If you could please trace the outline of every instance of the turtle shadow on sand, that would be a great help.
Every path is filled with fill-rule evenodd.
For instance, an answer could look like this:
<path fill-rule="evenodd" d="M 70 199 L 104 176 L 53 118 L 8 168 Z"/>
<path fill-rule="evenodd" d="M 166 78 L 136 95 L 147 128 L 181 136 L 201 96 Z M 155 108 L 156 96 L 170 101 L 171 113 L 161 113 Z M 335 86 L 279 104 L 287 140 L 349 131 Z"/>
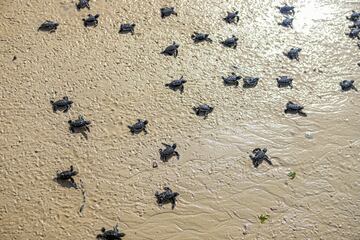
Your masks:
<path fill-rule="evenodd" d="M 81 128 L 77 129 L 75 129 L 71 132 L 74 134 L 81 134 L 87 141 L 88 139 L 88 134 L 85 132 L 88 130 Z"/>
<path fill-rule="evenodd" d="M 53 181 L 57 183 L 61 186 L 65 188 L 71 189 L 72 188 L 78 189 L 78 187 L 76 183 L 71 181 L 66 180 L 62 180 L 55 177 L 54 179 L 53 177 Z"/>

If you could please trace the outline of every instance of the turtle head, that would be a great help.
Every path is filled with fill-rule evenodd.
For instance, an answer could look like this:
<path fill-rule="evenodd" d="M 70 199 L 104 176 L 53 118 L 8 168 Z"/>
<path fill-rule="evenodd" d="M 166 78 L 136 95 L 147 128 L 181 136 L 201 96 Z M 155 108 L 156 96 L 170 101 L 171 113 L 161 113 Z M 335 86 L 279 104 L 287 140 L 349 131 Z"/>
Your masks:
<path fill-rule="evenodd" d="M 172 146 L 173 149 L 176 149 L 177 145 L 174 143 Z"/>
<path fill-rule="evenodd" d="M 262 150 L 265 154 L 267 152 L 267 148 L 265 148 Z"/>
<path fill-rule="evenodd" d="M 106 230 L 103 226 L 101 229 L 101 232 L 105 232 Z"/>
<path fill-rule="evenodd" d="M 99 14 L 97 14 L 93 17 L 97 18 L 101 15 Z"/>
<path fill-rule="evenodd" d="M 144 120 L 144 124 L 147 125 L 148 124 L 148 120 Z"/>

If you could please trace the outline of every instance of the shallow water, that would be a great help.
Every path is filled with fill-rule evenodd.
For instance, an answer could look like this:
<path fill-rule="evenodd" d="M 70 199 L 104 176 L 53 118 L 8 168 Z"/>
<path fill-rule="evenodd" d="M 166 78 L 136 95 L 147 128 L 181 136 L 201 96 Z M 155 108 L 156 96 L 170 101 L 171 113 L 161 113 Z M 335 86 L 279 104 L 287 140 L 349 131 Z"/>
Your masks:
<path fill-rule="evenodd" d="M 276 24 L 283 19 L 276 8 L 282 1 L 257 0 L 247 1 L 157 1 L 109 1 L 99 0 L 91 2 L 91 10 L 75 11 L 75 1 L 36 1 L 1 1 L 0 42 L 2 75 L 0 125 L 1 166 L 0 237 L 6 239 L 94 239 L 102 227 L 109 228 L 117 223 L 127 235 L 125 239 L 359 239 L 359 186 L 360 106 L 357 92 L 340 92 L 339 81 L 346 79 L 359 80 L 359 52 L 355 41 L 344 35 L 350 22 L 345 19 L 352 9 L 360 10 L 360 3 L 348 1 L 292 1 L 296 6 L 294 29 L 285 29 Z M 83 181 L 87 197 L 83 213 L 78 214 L 83 198 L 80 190 L 63 187 L 52 180 L 56 171 L 68 168 L 72 163 L 79 172 L 75 182 Z M 256 88 L 247 89 L 223 86 L 221 78 L 232 72 L 245 76 L 259 76 L 261 80 Z M 170 204 L 160 208 L 155 203 L 154 192 L 168 186 L 180 193 L 176 208 L 172 211 Z M 93 122 L 87 140 L 80 134 L 70 134 L 67 121 L 76 118 L 80 113 Z M 267 148 L 274 166 L 264 163 L 255 170 L 248 156 L 255 147 Z M 177 143 L 180 160 L 172 159 L 167 163 L 160 162 L 158 150 L 162 142 Z M 53 113 L 49 101 L 66 95 L 75 102 L 68 113 Z M 283 113 L 284 106 L 289 99 L 304 104 L 308 118 Z M 134 123 L 138 117 L 149 119 L 148 134 L 130 135 L 127 125 Z M 206 120 L 194 115 L 191 108 L 201 103 L 208 103 L 216 107 Z M 184 94 L 166 89 L 164 84 L 183 75 L 187 81 Z M 60 21 L 59 29 L 53 35 L 37 31 L 37 27 L 46 19 Z M 294 76 L 294 89 L 278 89 L 275 78 L 280 75 Z M 195 31 L 209 33 L 215 43 L 193 44 L 190 36 Z M 158 53 L 174 41 L 181 44 L 178 58 L 166 57 Z M 96 28 L 83 28 L 82 19 L 89 13 L 100 13 L 99 24 Z M 240 10 L 240 23 L 230 26 L 220 18 L 233 9 Z M 135 36 L 117 34 L 120 22 L 136 22 Z M 237 50 L 224 48 L 218 42 L 234 34 L 240 38 Z M 179 17 L 159 18 L 159 8 L 168 5 L 176 6 Z M 293 47 L 301 47 L 300 62 L 288 60 L 282 53 Z M 270 214 L 269 220 L 262 225 L 257 218 L 261 214 Z M 293 181 L 286 175 L 291 171 L 298 173 Z M 151 168 L 154 161 L 158 162 L 159 168 Z"/>

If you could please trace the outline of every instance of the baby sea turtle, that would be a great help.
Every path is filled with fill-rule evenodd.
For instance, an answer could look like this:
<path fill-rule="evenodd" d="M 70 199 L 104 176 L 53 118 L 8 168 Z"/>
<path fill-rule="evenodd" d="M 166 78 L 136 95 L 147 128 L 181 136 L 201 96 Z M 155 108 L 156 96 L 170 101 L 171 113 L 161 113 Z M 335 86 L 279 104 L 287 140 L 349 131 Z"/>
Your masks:
<path fill-rule="evenodd" d="M 291 6 L 285 3 L 285 5 L 281 7 L 276 7 L 279 9 L 280 13 L 288 15 L 290 14 L 293 15 L 295 14 L 295 10 L 294 12 L 295 7 L 293 6 Z"/>
<path fill-rule="evenodd" d="M 71 132 L 75 132 L 78 128 L 78 130 L 84 129 L 90 132 L 90 128 L 87 126 L 91 124 L 91 122 L 84 119 L 84 117 L 80 115 L 77 120 L 69 120 L 68 123 L 69 123 Z"/>
<path fill-rule="evenodd" d="M 183 93 L 184 89 L 184 83 L 188 82 L 182 78 L 184 77 L 182 76 L 181 75 L 180 79 L 174 80 L 171 82 L 164 85 L 167 87 L 168 87 L 174 91 L 178 90 L 179 89 L 181 94 Z"/>
<path fill-rule="evenodd" d="M 134 125 L 130 126 L 129 124 L 128 128 L 129 128 L 131 133 L 133 134 L 137 134 L 143 131 L 144 131 L 145 135 L 146 134 L 148 133 L 146 129 L 146 125 L 148 124 L 148 121 L 146 120 L 137 119 L 137 121 Z"/>
<path fill-rule="evenodd" d="M 67 96 L 64 96 L 63 99 L 61 99 L 57 101 L 55 101 L 55 102 L 51 100 L 50 102 L 52 105 L 54 113 L 55 112 L 58 110 L 63 110 L 64 113 L 66 113 L 70 108 L 73 103 L 73 101 L 69 100 Z"/>
<path fill-rule="evenodd" d="M 66 170 L 61 172 L 57 172 L 56 175 L 56 179 L 59 180 L 64 181 L 69 180 L 75 185 L 76 185 L 74 179 L 72 178 L 78 174 L 78 172 L 76 171 L 74 171 L 73 165 L 72 167 L 71 165 L 69 170 Z"/>
<path fill-rule="evenodd" d="M 355 21 L 354 20 L 353 25 L 349 26 L 349 28 L 360 28 L 360 19 L 359 19 Z"/>
<path fill-rule="evenodd" d="M 358 91 L 356 87 L 352 84 L 354 84 L 354 80 L 344 80 L 340 82 L 340 85 L 343 91 L 347 91 L 351 89 L 356 90 L 354 91 Z"/>
<path fill-rule="evenodd" d="M 298 61 L 299 61 L 299 53 L 303 50 L 300 48 L 294 47 L 296 48 L 291 48 L 289 52 L 283 54 L 285 55 L 290 59 L 292 60 L 295 59 Z"/>
<path fill-rule="evenodd" d="M 352 30 L 348 33 L 345 34 L 347 35 L 351 38 L 356 38 L 360 39 L 360 35 L 359 37 L 360 32 L 360 28 L 353 28 L 355 29 L 350 29 Z"/>
<path fill-rule="evenodd" d="M 91 26 L 96 27 L 98 24 L 98 17 L 101 15 L 97 14 L 95 15 L 89 14 L 88 13 L 88 17 L 86 19 L 84 18 L 82 19 L 84 23 L 84 26 L 87 27 Z"/>
<path fill-rule="evenodd" d="M 167 17 L 171 15 L 173 15 L 177 16 L 177 12 L 176 14 L 174 7 L 165 7 L 160 9 L 161 14 L 161 18 L 163 18 Z"/>
<path fill-rule="evenodd" d="M 165 55 L 177 57 L 178 53 L 178 49 L 180 45 L 175 43 L 174 41 L 173 44 L 168 46 L 169 47 L 166 47 L 164 51 L 163 51 L 160 53 Z"/>
<path fill-rule="evenodd" d="M 284 27 L 288 27 L 293 28 L 293 22 L 294 18 L 285 17 L 281 23 L 277 23 L 280 25 Z"/>
<path fill-rule="evenodd" d="M 207 118 L 209 113 L 211 113 L 214 109 L 214 108 L 206 104 L 202 104 L 197 107 L 193 107 L 193 109 L 195 112 L 197 116 L 204 116 L 204 120 L 205 119 Z"/>
<path fill-rule="evenodd" d="M 157 204 L 160 206 L 164 205 L 162 204 L 171 203 L 172 205 L 172 209 L 174 209 L 176 205 L 176 197 L 180 195 L 178 194 L 180 193 L 174 192 L 168 187 L 164 187 L 164 192 L 160 193 L 157 191 L 155 194 L 155 196 L 157 200 Z"/>
<path fill-rule="evenodd" d="M 200 33 L 196 32 L 194 32 L 194 33 L 191 37 L 194 42 L 196 43 L 206 41 L 210 43 L 212 43 L 212 41 L 209 37 L 209 34 Z"/>
<path fill-rule="evenodd" d="M 238 15 L 239 12 L 237 11 L 233 12 L 227 12 L 227 16 L 224 18 L 223 19 L 228 23 L 238 23 L 240 19 Z"/>
<path fill-rule="evenodd" d="M 356 20 L 360 19 L 360 12 L 357 12 L 353 10 L 351 15 L 349 16 L 351 17 L 346 17 L 347 19 L 353 21 L 358 21 Z"/>
<path fill-rule="evenodd" d="M 176 144 L 170 145 L 163 143 L 162 143 L 165 147 L 165 149 L 159 149 L 160 157 L 161 160 L 165 162 L 169 160 L 172 156 L 176 156 L 179 161 L 180 156 L 178 152 L 174 150 L 177 148 Z"/>
<path fill-rule="evenodd" d="M 120 27 L 119 33 L 131 33 L 133 36 L 134 32 L 134 31 L 136 24 L 132 24 L 126 23 L 125 24 L 121 24 Z"/>
<path fill-rule="evenodd" d="M 235 85 L 235 87 L 238 87 L 239 83 L 239 81 L 241 78 L 241 76 L 238 76 L 234 73 L 230 73 L 232 74 L 227 77 L 222 77 L 223 80 L 225 85 Z"/>
<path fill-rule="evenodd" d="M 76 7 L 78 11 L 84 8 L 86 8 L 90 9 L 89 1 L 91 0 L 79 0 L 79 1 L 76 5 Z"/>
<path fill-rule="evenodd" d="M 285 87 L 290 86 L 290 88 L 293 88 L 292 84 L 293 78 L 289 78 L 288 76 L 280 76 L 276 79 L 277 81 L 279 89 L 281 87 Z"/>
<path fill-rule="evenodd" d="M 232 37 L 228 38 L 225 40 L 221 42 L 224 46 L 236 49 L 237 45 L 238 38 L 237 37 L 233 35 Z"/>
<path fill-rule="evenodd" d="M 289 101 L 286 105 L 286 109 L 284 111 L 287 115 L 287 113 L 298 114 L 305 117 L 307 116 L 307 114 L 303 112 L 304 107 L 302 105 L 294 103 L 291 101 Z"/>
<path fill-rule="evenodd" d="M 257 148 L 252 151 L 253 155 L 249 155 L 252 161 L 255 168 L 257 168 L 264 160 L 270 165 L 272 165 L 272 163 L 267 155 L 266 156 L 267 149 L 265 148 L 263 149 Z"/>
<path fill-rule="evenodd" d="M 243 82 L 243 87 L 246 88 L 252 88 L 256 86 L 257 85 L 260 78 L 258 77 L 245 77 L 243 80 L 244 84 Z"/>
<path fill-rule="evenodd" d="M 97 235 L 96 239 L 109 240 L 121 240 L 121 238 L 125 236 L 125 234 L 119 231 L 118 228 L 118 224 L 111 230 L 107 230 L 103 227 L 101 230 L 102 233 Z"/>
<path fill-rule="evenodd" d="M 59 25 L 59 23 L 53 21 L 47 20 L 43 23 L 42 23 L 38 29 L 38 31 L 44 31 L 52 33 L 56 31 L 56 30 Z"/>

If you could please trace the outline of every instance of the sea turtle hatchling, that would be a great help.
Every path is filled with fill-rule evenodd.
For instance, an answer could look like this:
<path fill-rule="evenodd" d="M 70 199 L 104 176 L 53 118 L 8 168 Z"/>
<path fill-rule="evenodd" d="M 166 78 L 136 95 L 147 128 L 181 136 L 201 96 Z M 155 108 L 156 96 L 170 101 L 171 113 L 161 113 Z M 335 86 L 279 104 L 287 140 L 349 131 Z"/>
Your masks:
<path fill-rule="evenodd" d="M 295 47 L 296 48 L 292 48 L 286 53 L 283 54 L 288 57 L 288 58 L 292 60 L 295 59 L 298 61 L 299 61 L 299 54 L 302 50 L 301 48 Z"/>
<path fill-rule="evenodd" d="M 194 42 L 195 43 L 207 41 L 206 42 L 212 43 L 212 39 L 209 38 L 209 34 L 200 33 L 196 32 L 193 32 L 195 33 L 191 35 L 191 37 Z"/>
<path fill-rule="evenodd" d="M 238 23 L 240 19 L 238 15 L 239 11 L 234 11 L 236 12 L 227 12 L 227 16 L 224 18 L 223 19 L 228 23 Z"/>
<path fill-rule="evenodd" d="M 51 99 L 50 103 L 52 104 L 53 110 L 55 113 L 58 110 L 63 110 L 64 113 L 66 113 L 70 108 L 73 103 L 73 101 L 69 100 L 67 96 L 64 96 L 63 99 L 61 99 L 57 101 L 52 101 Z"/>
<path fill-rule="evenodd" d="M 90 10 L 90 3 L 89 5 L 90 0 L 79 0 L 79 1 L 76 5 L 76 7 L 78 11 L 82 9 L 86 8 Z"/>
<path fill-rule="evenodd" d="M 359 36 L 360 32 L 360 28 L 355 28 L 351 29 L 349 33 L 344 33 L 347 35 L 351 38 L 356 38 L 360 39 L 360 34 Z"/>
<path fill-rule="evenodd" d="M 121 240 L 121 238 L 125 236 L 125 234 L 119 231 L 118 228 L 118 224 L 111 230 L 107 230 L 103 227 L 101 230 L 102 233 L 97 235 L 96 239 L 109 240 Z"/>
<path fill-rule="evenodd" d="M 173 44 L 168 46 L 169 47 L 166 47 L 164 51 L 163 51 L 160 53 L 165 55 L 177 57 L 178 53 L 178 48 L 181 46 L 178 44 L 175 43 L 177 42 L 173 42 Z"/>
<path fill-rule="evenodd" d="M 287 76 L 278 76 L 280 77 L 276 78 L 278 85 L 279 89 L 281 87 L 285 87 L 290 86 L 290 88 L 293 88 L 292 82 L 293 80 L 294 79 Z"/>
<path fill-rule="evenodd" d="M 179 90 L 180 90 L 181 95 L 184 91 L 184 84 L 187 82 L 184 78 L 183 80 L 183 76 L 181 76 L 180 79 L 174 80 L 171 82 L 164 85 L 167 87 L 168 87 L 174 91 Z"/>
<path fill-rule="evenodd" d="M 120 26 L 119 33 L 125 33 L 123 34 L 130 33 L 133 35 L 136 32 L 134 32 L 136 24 L 124 23 L 126 24 L 121 24 Z"/>
<path fill-rule="evenodd" d="M 360 19 L 359 19 L 355 21 L 354 21 L 352 25 L 349 26 L 349 28 L 360 28 Z"/>
<path fill-rule="evenodd" d="M 285 27 L 289 28 L 287 27 L 293 28 L 293 22 L 294 18 L 285 17 L 282 22 L 278 23 L 278 25 L 280 25 L 284 27 Z"/>
<path fill-rule="evenodd" d="M 52 33 L 56 31 L 58 26 L 59 26 L 59 23 L 53 21 L 47 20 L 43 23 L 42 23 L 38 29 L 38 31 L 41 31 L 48 32 Z"/>
<path fill-rule="evenodd" d="M 75 176 L 79 173 L 78 172 L 74 170 L 73 165 L 72 167 L 71 165 L 69 170 L 67 170 L 60 172 L 58 171 L 56 174 L 56 179 L 62 181 L 70 180 L 75 186 L 76 184 L 73 178 Z"/>
<path fill-rule="evenodd" d="M 237 48 L 237 43 L 238 39 L 234 34 L 232 37 L 228 38 L 225 40 L 221 42 L 224 46 L 235 49 Z"/>
<path fill-rule="evenodd" d="M 197 116 L 204 116 L 204 119 L 206 119 L 210 113 L 214 110 L 214 107 L 212 107 L 207 104 L 202 104 L 197 107 L 193 107 L 193 109 L 195 112 Z"/>
<path fill-rule="evenodd" d="M 162 204 L 171 203 L 172 205 L 172 209 L 174 209 L 176 205 L 176 197 L 180 195 L 178 194 L 180 193 L 174 192 L 168 187 L 164 187 L 164 192 L 158 193 L 160 192 L 156 191 L 155 196 L 157 200 L 157 204 L 160 206 L 164 205 Z"/>
<path fill-rule="evenodd" d="M 358 21 L 356 20 L 360 19 L 360 12 L 357 12 L 353 10 L 351 15 L 349 16 L 351 17 L 346 17 L 348 20 L 353 21 Z"/>
<path fill-rule="evenodd" d="M 133 134 L 137 134 L 143 131 L 144 131 L 145 135 L 146 134 L 148 133 L 146 129 L 146 127 L 148 123 L 148 121 L 146 120 L 137 119 L 137 122 L 131 126 L 129 124 L 128 128 L 129 128 L 131 133 Z"/>
<path fill-rule="evenodd" d="M 88 16 L 85 20 L 85 18 L 82 19 L 84 23 L 84 26 L 87 27 L 91 26 L 96 27 L 98 24 L 98 19 L 100 15 L 98 14 L 94 15 L 90 14 L 88 14 Z"/>
<path fill-rule="evenodd" d="M 176 156 L 179 161 L 180 156 L 178 152 L 175 150 L 177 146 L 176 144 L 171 145 L 163 143 L 162 143 L 165 147 L 165 149 L 159 149 L 160 157 L 161 160 L 165 162 L 169 160 L 171 157 Z"/>
<path fill-rule="evenodd" d="M 256 168 L 264 161 L 265 161 L 270 165 L 272 165 L 272 163 L 270 159 L 266 154 L 267 153 L 267 149 L 265 148 L 263 149 L 257 148 L 252 151 L 253 155 L 249 155 L 249 156 L 251 159 L 255 168 Z"/>
<path fill-rule="evenodd" d="M 71 132 L 75 132 L 76 130 L 80 130 L 84 129 L 90 132 L 90 128 L 87 126 L 91 124 L 91 122 L 84 119 L 84 117 L 80 115 L 77 120 L 69 120 L 68 123 L 69 123 Z"/>
<path fill-rule="evenodd" d="M 287 4 L 285 2 L 284 6 L 278 7 L 280 6 L 275 7 L 279 9 L 280 13 L 288 15 L 294 15 L 295 13 L 294 8 L 295 10 L 295 7 Z"/>
<path fill-rule="evenodd" d="M 167 16 L 173 15 L 177 16 L 177 12 L 176 14 L 175 9 L 174 7 L 165 7 L 160 9 L 161 17 L 162 18 L 169 17 Z"/>
<path fill-rule="evenodd" d="M 222 77 L 223 81 L 225 85 L 235 85 L 233 86 L 238 87 L 239 83 L 239 81 L 241 78 L 241 76 L 238 76 L 234 73 L 230 73 L 232 74 L 226 77 Z"/>
<path fill-rule="evenodd" d="M 340 82 L 340 84 L 342 91 L 347 91 L 351 89 L 352 89 L 356 91 L 358 91 L 356 87 L 354 85 L 354 80 L 344 80 Z"/>
<path fill-rule="evenodd" d="M 302 105 L 295 103 L 294 103 L 291 101 L 289 101 L 286 105 L 286 109 L 284 111 L 287 115 L 287 113 L 298 114 L 305 117 L 307 116 L 307 114 L 303 112 L 304 107 Z"/>
<path fill-rule="evenodd" d="M 243 87 L 246 88 L 252 88 L 256 86 L 257 86 L 258 82 L 261 79 L 258 77 L 245 77 L 243 80 Z"/>

